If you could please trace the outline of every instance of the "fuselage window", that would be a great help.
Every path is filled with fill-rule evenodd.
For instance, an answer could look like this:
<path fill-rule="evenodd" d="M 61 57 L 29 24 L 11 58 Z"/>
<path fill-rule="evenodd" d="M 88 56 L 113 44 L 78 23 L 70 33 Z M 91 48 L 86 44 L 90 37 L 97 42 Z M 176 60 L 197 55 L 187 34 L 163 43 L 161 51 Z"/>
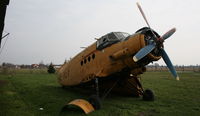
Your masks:
<path fill-rule="evenodd" d="M 95 54 L 93 54 L 92 56 L 93 60 L 95 58 Z"/>
<path fill-rule="evenodd" d="M 84 61 L 85 65 L 87 61 L 85 58 Z"/>
<path fill-rule="evenodd" d="M 89 57 L 84 59 L 84 60 L 80 62 L 81 66 L 84 64 L 82 63 L 86 64 L 88 60 L 89 63 L 91 59 L 91 56 L 89 56 Z M 93 60 L 95 58 L 95 54 L 93 54 L 92 57 Z"/>
<path fill-rule="evenodd" d="M 89 55 L 88 60 L 90 63 L 90 59 L 91 59 Z"/>

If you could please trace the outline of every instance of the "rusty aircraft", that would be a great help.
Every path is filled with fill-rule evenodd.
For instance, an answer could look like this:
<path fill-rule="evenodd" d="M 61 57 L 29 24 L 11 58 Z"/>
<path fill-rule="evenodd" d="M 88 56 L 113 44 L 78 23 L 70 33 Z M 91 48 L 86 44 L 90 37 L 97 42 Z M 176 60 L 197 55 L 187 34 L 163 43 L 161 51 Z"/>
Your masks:
<path fill-rule="evenodd" d="M 111 32 L 97 39 L 93 44 L 86 48 L 69 61 L 63 64 L 59 70 L 58 82 L 63 86 L 71 86 L 90 87 L 95 89 L 95 95 L 92 95 L 89 99 L 89 101 L 82 99 L 78 99 L 74 100 L 69 103 L 70 104 L 77 106 L 83 109 L 86 114 L 101 108 L 101 100 L 103 100 L 109 92 L 113 91 L 115 92 L 119 92 L 120 94 L 138 96 L 143 96 L 143 100 L 147 100 L 149 101 L 154 100 L 154 93 L 149 89 L 144 90 L 141 84 L 140 79 L 140 75 L 144 73 L 146 70 L 145 66 L 154 61 L 158 61 L 162 57 L 170 71 L 175 78 L 179 80 L 177 73 L 164 49 L 164 41 L 172 35 L 177 29 L 173 28 L 161 36 L 155 31 L 151 28 L 139 3 L 137 5 L 148 27 L 144 27 L 140 29 L 131 35 L 127 33 L 123 32 Z M 99 94 L 103 90 L 106 94 Z"/>

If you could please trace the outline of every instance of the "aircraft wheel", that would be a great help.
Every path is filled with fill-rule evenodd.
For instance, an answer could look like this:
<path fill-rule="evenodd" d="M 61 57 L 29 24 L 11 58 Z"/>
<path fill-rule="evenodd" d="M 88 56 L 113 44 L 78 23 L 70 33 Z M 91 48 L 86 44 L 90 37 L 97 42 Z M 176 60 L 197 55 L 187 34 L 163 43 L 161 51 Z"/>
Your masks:
<path fill-rule="evenodd" d="M 144 91 L 143 96 L 143 100 L 148 101 L 154 101 L 154 94 L 152 90 L 148 89 Z"/>
<path fill-rule="evenodd" d="M 95 110 L 97 110 L 101 108 L 101 102 L 100 98 L 96 95 L 92 95 L 89 99 L 90 104 L 91 103 Z"/>

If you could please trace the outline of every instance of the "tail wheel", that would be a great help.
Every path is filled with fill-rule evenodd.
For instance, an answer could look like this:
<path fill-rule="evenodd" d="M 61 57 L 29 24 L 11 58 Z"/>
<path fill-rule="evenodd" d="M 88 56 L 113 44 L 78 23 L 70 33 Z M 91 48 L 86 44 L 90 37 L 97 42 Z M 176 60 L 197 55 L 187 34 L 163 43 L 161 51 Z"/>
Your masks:
<path fill-rule="evenodd" d="M 92 95 L 89 99 L 89 101 L 95 109 L 95 110 L 99 110 L 101 107 L 101 102 L 100 98 L 96 95 Z"/>
<path fill-rule="evenodd" d="M 148 101 L 154 101 L 155 97 L 153 91 L 149 89 L 148 89 L 144 91 L 143 96 L 143 100 Z"/>

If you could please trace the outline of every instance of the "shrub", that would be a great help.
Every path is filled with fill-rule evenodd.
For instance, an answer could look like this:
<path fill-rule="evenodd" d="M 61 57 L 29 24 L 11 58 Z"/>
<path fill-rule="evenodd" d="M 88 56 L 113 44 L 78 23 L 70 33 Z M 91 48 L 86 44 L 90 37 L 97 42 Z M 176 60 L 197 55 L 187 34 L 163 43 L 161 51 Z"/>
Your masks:
<path fill-rule="evenodd" d="M 55 69 L 52 63 L 51 63 L 48 68 L 48 73 L 52 74 L 55 73 L 56 70 Z"/>

